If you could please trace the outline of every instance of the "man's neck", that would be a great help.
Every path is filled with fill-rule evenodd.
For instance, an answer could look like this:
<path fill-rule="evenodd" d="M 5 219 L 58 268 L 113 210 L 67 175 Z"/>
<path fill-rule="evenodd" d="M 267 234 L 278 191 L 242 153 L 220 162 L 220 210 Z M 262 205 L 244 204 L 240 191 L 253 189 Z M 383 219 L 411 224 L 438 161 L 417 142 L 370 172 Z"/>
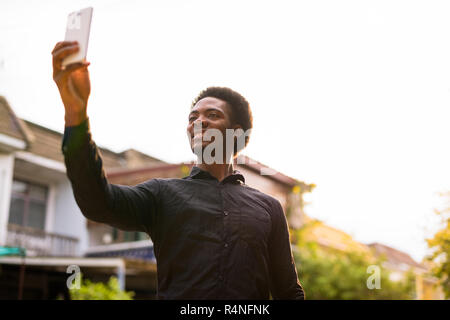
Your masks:
<path fill-rule="evenodd" d="M 213 176 L 217 178 L 220 182 L 224 179 L 234 171 L 234 168 L 233 163 L 215 164 L 216 163 L 210 164 L 200 163 L 202 164 L 196 164 L 197 167 L 208 172 Z"/>

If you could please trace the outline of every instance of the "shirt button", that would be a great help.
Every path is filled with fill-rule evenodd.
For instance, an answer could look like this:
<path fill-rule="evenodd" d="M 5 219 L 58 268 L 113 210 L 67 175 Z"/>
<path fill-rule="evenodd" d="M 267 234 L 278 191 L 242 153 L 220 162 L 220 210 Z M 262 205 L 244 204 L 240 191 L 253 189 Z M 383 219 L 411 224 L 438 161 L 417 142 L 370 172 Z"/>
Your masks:
<path fill-rule="evenodd" d="M 224 246 L 226 249 L 228 247 L 228 243 L 225 243 Z"/>
<path fill-rule="evenodd" d="M 225 210 L 224 213 L 225 216 L 228 216 L 229 212 Z"/>

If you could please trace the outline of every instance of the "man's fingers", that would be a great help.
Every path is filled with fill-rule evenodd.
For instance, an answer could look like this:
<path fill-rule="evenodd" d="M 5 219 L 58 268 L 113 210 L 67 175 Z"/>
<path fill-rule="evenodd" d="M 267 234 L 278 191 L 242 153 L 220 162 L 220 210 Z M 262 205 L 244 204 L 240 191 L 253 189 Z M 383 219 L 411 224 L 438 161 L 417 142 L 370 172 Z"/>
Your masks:
<path fill-rule="evenodd" d="M 69 45 L 71 46 L 66 46 L 61 48 L 57 50 L 53 53 L 53 58 L 57 60 L 61 60 L 70 55 L 79 51 L 80 49 L 78 45 Z"/>
<path fill-rule="evenodd" d="M 52 54 L 58 50 L 64 47 L 74 45 L 79 43 L 76 41 L 62 41 L 57 43 L 52 51 Z"/>
<path fill-rule="evenodd" d="M 65 47 L 60 49 L 53 53 L 53 65 L 54 73 L 56 70 L 56 72 L 62 69 L 62 62 L 64 58 L 79 51 L 79 47 L 77 46 L 72 46 L 68 47 Z"/>
<path fill-rule="evenodd" d="M 58 42 L 55 46 L 51 53 L 52 54 L 64 45 L 64 42 Z"/>
<path fill-rule="evenodd" d="M 91 64 L 88 62 L 78 62 L 80 63 L 75 63 L 68 65 L 63 69 L 62 69 L 58 72 L 54 74 L 54 79 L 57 83 L 61 78 L 68 77 L 73 71 L 81 69 L 86 68 Z"/>
<path fill-rule="evenodd" d="M 53 60 L 52 58 L 53 64 L 54 74 L 60 70 L 62 69 L 62 60 L 69 55 L 70 55 L 79 51 L 79 47 L 77 43 L 78 42 L 71 42 L 65 41 L 63 42 L 58 42 L 52 52 Z"/>
<path fill-rule="evenodd" d="M 64 72 L 68 71 L 70 72 L 84 67 L 88 67 L 90 64 L 90 62 L 80 62 L 76 63 L 70 64 L 65 67 Z"/>

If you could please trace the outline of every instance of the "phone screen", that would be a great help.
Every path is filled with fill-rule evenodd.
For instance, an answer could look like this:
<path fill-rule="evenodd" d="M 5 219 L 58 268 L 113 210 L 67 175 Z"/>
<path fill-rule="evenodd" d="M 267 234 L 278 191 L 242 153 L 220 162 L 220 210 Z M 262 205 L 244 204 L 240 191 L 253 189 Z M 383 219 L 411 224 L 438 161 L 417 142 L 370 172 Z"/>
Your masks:
<path fill-rule="evenodd" d="M 65 37 L 65 41 L 77 41 L 80 47 L 80 51 L 65 58 L 62 63 L 63 67 L 64 67 L 70 64 L 85 61 L 87 54 L 88 43 L 93 9 L 92 7 L 90 7 L 74 12 L 70 13 L 68 17 Z"/>

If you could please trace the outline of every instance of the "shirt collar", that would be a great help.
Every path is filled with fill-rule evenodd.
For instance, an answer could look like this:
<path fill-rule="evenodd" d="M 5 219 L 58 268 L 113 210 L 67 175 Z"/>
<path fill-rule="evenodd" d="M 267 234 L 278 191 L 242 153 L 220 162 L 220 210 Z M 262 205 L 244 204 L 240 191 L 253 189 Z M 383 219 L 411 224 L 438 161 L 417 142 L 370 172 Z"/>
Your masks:
<path fill-rule="evenodd" d="M 197 166 L 193 166 L 188 177 L 189 177 L 193 179 L 213 179 L 218 180 L 213 176 L 207 171 L 201 169 Z M 241 181 L 244 185 L 245 179 L 241 172 L 235 169 L 234 169 L 232 173 L 228 176 L 222 180 L 222 183 L 229 182 Z"/>

